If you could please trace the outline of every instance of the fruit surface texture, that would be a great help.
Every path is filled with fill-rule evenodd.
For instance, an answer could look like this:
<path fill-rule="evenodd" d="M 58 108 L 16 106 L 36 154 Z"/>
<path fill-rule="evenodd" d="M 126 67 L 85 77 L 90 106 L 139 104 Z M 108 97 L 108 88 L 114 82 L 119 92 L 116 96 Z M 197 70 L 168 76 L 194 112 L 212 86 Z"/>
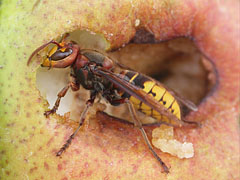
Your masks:
<path fill-rule="evenodd" d="M 221 180 L 230 179 L 239 179 L 239 114 L 239 74 L 240 70 L 239 25 L 239 1 L 173 0 L 107 0 L 103 1 L 95 0 L 74 0 L 68 1 L 58 0 L 54 1 L 42 0 L 31 1 L 4 0 L 0 2 L 0 158 L 0 179 L 17 179 L 21 180 L 34 179 L 56 179 L 62 180 L 85 179 L 157 179 L 204 179 L 208 178 Z M 36 72 L 39 67 L 41 58 L 36 57 L 34 62 L 28 67 L 27 62 L 30 55 L 36 48 L 49 41 L 61 37 L 64 33 L 74 31 L 78 29 L 100 34 L 103 38 L 104 49 L 116 49 L 125 45 L 132 39 L 139 28 L 142 28 L 154 35 L 156 41 L 164 41 L 179 37 L 191 38 L 197 47 L 214 66 L 216 77 L 216 84 L 212 90 L 201 102 L 198 107 L 199 111 L 189 113 L 185 119 L 201 122 L 202 126 L 198 128 L 175 128 L 175 138 L 182 142 L 186 140 L 194 145 L 194 157 L 189 159 L 181 159 L 156 150 L 159 155 L 170 168 L 170 174 L 161 173 L 161 168 L 146 146 L 138 130 L 132 126 L 108 119 L 98 113 L 92 117 L 93 121 L 102 121 L 100 127 L 94 123 L 84 127 L 78 134 L 67 151 L 60 158 L 56 157 L 56 153 L 78 125 L 76 120 L 71 120 L 56 114 L 47 118 L 43 114 L 48 108 L 47 99 L 41 96 L 36 86 Z M 146 127 L 147 134 L 151 137 L 152 127 Z"/>

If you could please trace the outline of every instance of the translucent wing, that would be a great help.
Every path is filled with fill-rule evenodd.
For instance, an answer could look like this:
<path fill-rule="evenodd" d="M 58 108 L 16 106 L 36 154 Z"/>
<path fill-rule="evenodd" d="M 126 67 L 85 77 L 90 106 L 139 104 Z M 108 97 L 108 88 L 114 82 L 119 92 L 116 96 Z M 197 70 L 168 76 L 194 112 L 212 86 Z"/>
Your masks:
<path fill-rule="evenodd" d="M 124 79 L 120 77 L 120 75 L 104 69 L 98 69 L 94 72 L 97 74 L 105 78 L 111 82 L 118 87 L 118 88 L 132 96 L 138 99 L 148 106 L 152 108 L 154 110 L 158 112 L 162 115 L 165 116 L 179 124 L 180 126 L 184 124 L 184 121 L 183 121 L 178 118 L 173 114 L 168 111 L 166 107 L 165 107 L 156 100 L 151 96 L 149 95 L 144 91 L 140 88 L 130 83 Z"/>

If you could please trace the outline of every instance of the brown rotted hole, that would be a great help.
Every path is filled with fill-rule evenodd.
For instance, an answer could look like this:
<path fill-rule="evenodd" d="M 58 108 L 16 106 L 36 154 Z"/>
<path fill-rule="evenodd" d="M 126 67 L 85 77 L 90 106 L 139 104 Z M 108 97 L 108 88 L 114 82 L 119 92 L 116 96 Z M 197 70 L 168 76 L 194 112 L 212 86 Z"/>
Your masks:
<path fill-rule="evenodd" d="M 187 38 L 179 38 L 163 42 L 157 41 L 152 34 L 143 30 L 139 30 L 129 44 L 122 48 L 110 53 L 112 57 L 130 68 L 147 75 L 160 82 L 178 94 L 185 99 L 191 101 L 197 105 L 199 105 L 202 100 L 209 95 L 216 83 L 216 75 L 214 67 L 209 60 L 205 59 L 204 57 L 191 40 Z M 183 115 L 185 116 L 189 111 L 189 109 L 182 105 Z M 145 122 L 146 117 L 141 120 Z M 127 113 L 123 116 L 126 117 Z M 150 121 L 152 120 L 148 120 L 146 122 Z"/>
<path fill-rule="evenodd" d="M 216 81 L 216 76 L 213 65 L 207 60 L 203 56 L 198 49 L 197 49 L 192 41 L 186 38 L 179 38 L 163 42 L 158 42 L 153 35 L 143 30 L 139 30 L 130 43 L 112 52 L 106 53 L 112 58 L 136 71 L 147 75 L 162 83 L 167 87 L 173 90 L 186 99 L 198 104 L 206 97 L 214 86 Z M 71 118 L 77 121 L 79 117 L 89 93 L 82 88 L 76 93 L 69 92 L 66 98 L 61 103 L 59 112 L 62 114 L 67 111 L 71 111 Z M 83 48 L 97 49 L 103 52 L 106 47 L 106 41 L 102 36 L 85 31 L 75 31 L 71 33 L 70 39 L 76 41 Z M 62 87 L 67 84 L 70 69 L 46 70 L 39 70 L 37 76 L 37 81 L 46 83 L 46 79 L 49 86 L 61 83 Z M 123 117 L 131 121 L 127 108 L 124 106 L 113 107 L 107 104 L 106 112 L 114 116 Z M 52 107 L 57 95 L 57 92 L 62 88 L 60 87 L 54 86 L 55 92 L 51 89 L 45 89 L 44 92 L 52 93 L 52 102 L 50 107 Z M 142 120 L 147 122 L 154 122 L 149 118 L 144 116 L 140 113 L 139 115 Z M 44 81 L 39 81 L 39 76 L 48 76 Z M 56 76 L 57 80 L 52 81 L 50 78 Z M 188 111 L 184 108 L 185 115 Z M 102 99 L 100 102 L 106 103 Z M 61 107 L 65 106 L 63 111 Z"/>

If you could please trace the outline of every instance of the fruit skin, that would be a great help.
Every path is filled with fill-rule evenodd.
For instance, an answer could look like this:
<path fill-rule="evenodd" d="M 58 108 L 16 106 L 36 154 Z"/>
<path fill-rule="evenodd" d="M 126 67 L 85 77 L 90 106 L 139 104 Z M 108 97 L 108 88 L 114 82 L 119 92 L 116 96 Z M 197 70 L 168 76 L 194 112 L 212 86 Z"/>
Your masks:
<path fill-rule="evenodd" d="M 239 179 L 239 129 L 238 125 L 239 93 L 239 80 L 238 75 L 240 71 L 238 41 L 240 37 L 238 11 L 239 1 L 224 1 L 220 3 L 216 1 L 150 1 L 136 1 L 118 0 L 101 2 L 97 0 L 93 1 L 74 1 L 38 1 L 34 2 L 16 1 L 2 1 L 0 12 L 0 50 L 0 155 L 1 179 L 65 179 L 135 179 L 155 179 L 155 177 L 173 179 L 204 179 L 211 177 L 211 179 Z M 197 129 L 179 129 L 175 131 L 177 139 L 192 142 L 195 150 L 195 155 L 192 159 L 182 160 L 157 151 L 163 160 L 171 167 L 169 176 L 162 173 L 158 164 L 149 152 L 141 138 L 139 132 L 131 126 L 112 121 L 100 115 L 96 117 L 102 121 L 102 127 L 91 125 L 83 130 L 73 142 L 71 146 L 61 159 L 54 156 L 56 152 L 78 124 L 55 115 L 47 119 L 42 114 L 47 108 L 47 102 L 40 96 L 36 86 L 36 66 L 27 67 L 26 63 L 29 56 L 34 49 L 49 40 L 76 29 L 88 29 L 103 34 L 113 49 L 126 43 L 135 35 L 135 19 L 140 19 L 140 26 L 153 33 L 158 40 L 165 40 L 181 36 L 191 37 L 198 47 L 215 65 L 218 77 L 217 87 L 213 91 L 200 105 L 198 113 L 191 113 L 187 118 L 202 122 L 202 127 Z M 152 128 L 145 128 L 150 135 Z"/>

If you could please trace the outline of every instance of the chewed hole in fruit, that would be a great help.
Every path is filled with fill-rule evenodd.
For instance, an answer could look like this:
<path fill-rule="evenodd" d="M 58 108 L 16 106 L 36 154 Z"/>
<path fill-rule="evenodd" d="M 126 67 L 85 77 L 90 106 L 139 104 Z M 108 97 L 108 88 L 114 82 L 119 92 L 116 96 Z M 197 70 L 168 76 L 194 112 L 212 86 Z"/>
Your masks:
<path fill-rule="evenodd" d="M 194 43 L 184 37 L 177 39 L 161 43 L 144 42 L 144 44 L 140 42 L 135 43 L 134 41 L 127 45 L 114 51 L 106 53 L 112 58 L 138 72 L 143 73 L 154 78 L 180 94 L 187 99 L 197 104 L 207 95 L 215 84 L 216 80 L 215 74 L 213 73 L 213 68 L 210 63 L 203 58 L 201 54 L 193 44 Z M 37 74 L 37 87 L 40 91 L 41 95 L 45 97 L 49 103 L 49 108 L 53 107 L 55 101 L 58 93 L 69 82 L 70 72 L 70 68 L 62 69 L 51 69 L 39 67 Z M 77 92 L 73 92 L 69 91 L 66 96 L 62 99 L 61 104 L 57 112 L 58 114 L 63 115 L 68 112 L 70 112 L 70 118 L 77 121 L 81 115 L 81 111 L 85 105 L 85 103 L 89 96 L 89 92 L 82 88 Z M 102 35 L 93 33 L 86 31 L 73 31 L 68 38 L 78 43 L 81 48 L 95 49 L 103 52 L 109 45 Z M 108 105 L 105 111 L 110 114 L 117 117 L 124 117 L 124 120 L 132 122 L 130 114 L 128 110 L 124 105 L 116 107 Z M 165 137 L 161 142 L 155 143 L 156 147 L 161 143 L 173 148 L 177 146 L 184 151 L 191 148 L 189 144 L 182 144 L 174 140 L 169 140 Z M 153 118 L 146 116 L 139 112 L 138 115 L 143 124 L 151 124 L 156 122 Z M 187 156 L 181 155 L 174 153 L 179 157 L 191 157 Z M 106 103 L 102 98 L 100 102 Z M 211 76 L 208 75 L 212 72 Z"/>

